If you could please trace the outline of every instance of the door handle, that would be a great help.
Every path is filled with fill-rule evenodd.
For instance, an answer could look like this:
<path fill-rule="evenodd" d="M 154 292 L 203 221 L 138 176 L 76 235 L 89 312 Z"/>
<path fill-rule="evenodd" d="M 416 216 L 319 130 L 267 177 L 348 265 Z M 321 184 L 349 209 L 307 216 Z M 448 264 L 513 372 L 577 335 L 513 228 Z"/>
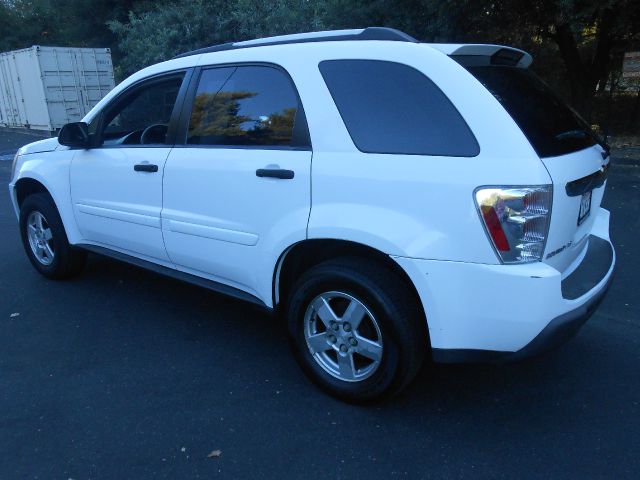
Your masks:
<path fill-rule="evenodd" d="M 293 170 L 274 168 L 267 168 L 263 169 L 256 169 L 256 176 L 261 177 L 275 178 L 282 179 L 293 179 L 295 174 Z"/>
<path fill-rule="evenodd" d="M 138 164 L 134 165 L 134 171 L 147 172 L 157 172 L 158 170 L 158 166 L 154 164 L 144 163 L 140 164 Z"/>

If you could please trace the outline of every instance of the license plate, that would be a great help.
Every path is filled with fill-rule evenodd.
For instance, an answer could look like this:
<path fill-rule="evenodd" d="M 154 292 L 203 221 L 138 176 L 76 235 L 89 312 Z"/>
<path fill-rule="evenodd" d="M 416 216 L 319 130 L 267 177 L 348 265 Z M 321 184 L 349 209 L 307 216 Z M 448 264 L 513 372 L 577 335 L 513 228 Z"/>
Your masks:
<path fill-rule="evenodd" d="M 592 191 L 588 191 L 582 195 L 581 200 L 579 213 L 578 220 L 578 225 L 581 225 L 588 216 L 589 216 L 591 208 Z"/>

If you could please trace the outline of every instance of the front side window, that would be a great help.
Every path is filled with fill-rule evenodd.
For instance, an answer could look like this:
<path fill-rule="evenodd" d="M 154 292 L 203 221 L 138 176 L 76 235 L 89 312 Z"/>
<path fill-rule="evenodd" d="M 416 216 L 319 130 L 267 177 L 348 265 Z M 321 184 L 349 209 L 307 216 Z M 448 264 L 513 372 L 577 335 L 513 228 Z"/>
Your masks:
<path fill-rule="evenodd" d="M 162 80 L 154 80 L 147 84 L 134 88 L 131 93 L 127 94 L 110 109 L 106 111 L 101 123 L 100 137 L 104 146 L 131 145 L 166 145 L 168 128 L 171 117 L 183 79 L 183 74 Z"/>
<path fill-rule="evenodd" d="M 395 62 L 371 60 L 332 60 L 320 62 L 319 68 L 338 110 L 355 145 L 360 151 L 368 153 L 472 157 L 479 153 L 479 146 L 473 134 L 460 114 L 444 93 L 426 76 L 412 67 Z"/>
<path fill-rule="evenodd" d="M 195 97 L 188 130 L 187 143 L 199 145 L 259 146 L 293 146 L 294 128 L 299 108 L 297 95 L 288 77 L 279 69 L 266 66 L 239 66 L 207 69 L 202 72 Z"/>

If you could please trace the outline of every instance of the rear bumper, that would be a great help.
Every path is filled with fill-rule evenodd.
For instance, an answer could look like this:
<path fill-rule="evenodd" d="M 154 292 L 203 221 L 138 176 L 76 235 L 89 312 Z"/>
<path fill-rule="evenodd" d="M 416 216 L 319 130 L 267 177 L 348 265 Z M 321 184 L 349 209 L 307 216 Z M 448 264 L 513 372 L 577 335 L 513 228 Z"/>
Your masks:
<path fill-rule="evenodd" d="M 554 349 L 562 345 L 574 336 L 595 311 L 607 292 L 613 278 L 611 275 L 605 286 L 585 303 L 574 310 L 565 313 L 555 318 L 529 343 L 524 347 L 516 352 L 466 349 L 442 349 L 434 348 L 432 355 L 434 361 L 441 363 L 493 363 L 512 362 L 535 356 Z"/>
<path fill-rule="evenodd" d="M 560 345 L 572 337 L 593 313 L 606 293 L 611 281 L 615 264 L 615 252 L 608 237 L 608 212 L 600 208 L 598 221 L 589 239 L 589 246 L 580 265 L 569 275 L 563 278 L 561 273 L 545 263 L 518 265 L 490 265 L 395 258 L 412 279 L 421 297 L 427 318 L 434 361 L 447 363 L 468 362 L 497 362 L 517 360 L 544 352 Z"/>

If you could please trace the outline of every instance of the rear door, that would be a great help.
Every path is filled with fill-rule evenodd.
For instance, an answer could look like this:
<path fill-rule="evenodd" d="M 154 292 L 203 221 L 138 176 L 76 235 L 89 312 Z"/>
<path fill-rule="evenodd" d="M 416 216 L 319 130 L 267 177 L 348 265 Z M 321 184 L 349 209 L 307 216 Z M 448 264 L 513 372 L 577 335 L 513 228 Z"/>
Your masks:
<path fill-rule="evenodd" d="M 165 168 L 162 225 L 168 255 L 178 269 L 214 280 L 248 292 L 270 304 L 273 268 L 281 252 L 289 245 L 305 238 L 310 206 L 310 182 L 311 150 L 304 112 L 292 80 L 284 70 L 276 66 L 260 64 L 204 68 L 197 74 L 183 112 L 182 145 L 177 144 L 170 154 Z"/>
<path fill-rule="evenodd" d="M 564 272 L 584 250 L 604 193 L 604 182 L 609 161 L 607 153 L 598 143 L 589 126 L 539 79 L 525 68 L 492 65 L 466 67 L 500 102 L 521 129 L 544 164 L 553 181 L 553 202 L 550 228 L 543 261 Z"/>

